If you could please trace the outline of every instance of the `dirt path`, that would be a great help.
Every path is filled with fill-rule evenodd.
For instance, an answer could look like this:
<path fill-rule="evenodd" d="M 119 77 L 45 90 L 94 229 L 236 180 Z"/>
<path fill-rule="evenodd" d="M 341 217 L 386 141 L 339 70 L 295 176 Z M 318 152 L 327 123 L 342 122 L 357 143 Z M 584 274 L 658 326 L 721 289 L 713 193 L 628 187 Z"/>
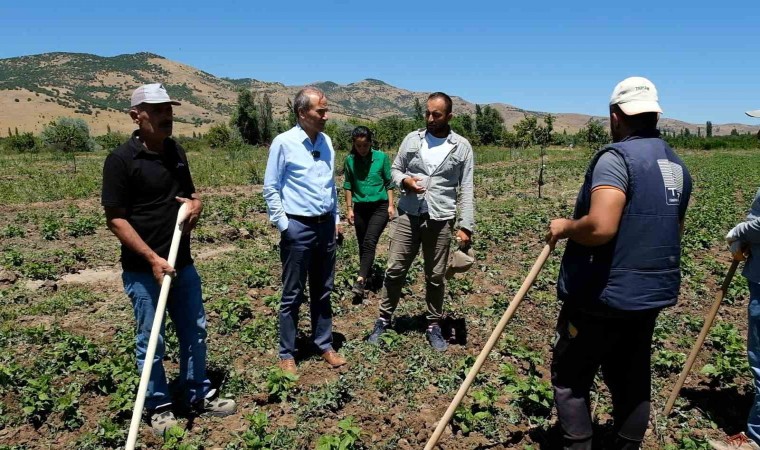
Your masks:
<path fill-rule="evenodd" d="M 64 275 L 55 283 L 59 286 L 78 284 L 92 285 L 117 283 L 120 282 L 122 270 L 119 268 L 108 267 L 110 268 L 85 269 L 75 273 Z M 225 245 L 218 247 L 205 249 L 194 256 L 195 260 L 207 260 L 232 251 L 237 248 L 233 245 Z M 26 287 L 31 290 L 39 289 L 46 282 L 38 280 L 30 280 L 26 282 Z"/>

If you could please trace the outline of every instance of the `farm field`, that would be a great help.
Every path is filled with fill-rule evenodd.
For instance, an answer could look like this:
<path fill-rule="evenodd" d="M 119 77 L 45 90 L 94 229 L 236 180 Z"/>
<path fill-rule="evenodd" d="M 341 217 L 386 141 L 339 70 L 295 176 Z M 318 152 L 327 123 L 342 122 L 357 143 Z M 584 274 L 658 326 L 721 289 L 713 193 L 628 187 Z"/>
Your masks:
<path fill-rule="evenodd" d="M 303 352 L 297 381 L 275 370 L 280 280 L 279 235 L 268 223 L 260 186 L 267 150 L 190 152 L 188 156 L 195 183 L 204 198 L 204 214 L 193 236 L 193 254 L 201 276 L 208 319 L 209 369 L 212 380 L 238 402 L 238 414 L 223 418 L 181 418 L 181 426 L 161 439 L 144 427 L 138 440 L 143 449 L 421 449 L 542 248 L 545 226 L 554 217 L 569 217 L 590 155 L 586 150 L 549 150 L 542 199 L 537 198 L 538 152 L 479 147 L 476 151 L 476 230 L 473 243 L 479 259 L 476 268 L 449 281 L 445 306 L 456 332 L 457 343 L 439 355 L 425 342 L 424 289 L 421 259 L 416 260 L 396 316 L 395 331 L 384 336 L 379 348 L 363 342 L 377 316 L 379 290 L 370 294 L 362 305 L 352 304 L 350 289 L 358 268 L 358 251 L 353 228 L 345 227 L 346 240 L 338 253 L 333 301 L 335 341 L 350 364 L 339 370 L 329 370 L 317 355 Z M 132 306 L 122 290 L 117 240 L 106 228 L 99 201 L 103 153 L 76 156 L 76 173 L 70 161 L 51 154 L 0 155 L 0 449 L 109 449 L 123 447 L 138 380 L 134 362 Z M 745 214 L 760 183 L 760 150 L 679 151 L 693 175 L 695 188 L 687 218 L 682 261 L 683 278 L 680 302 L 660 315 L 653 345 L 653 409 L 644 449 L 707 449 L 706 439 L 743 431 L 753 392 L 745 355 L 747 282 L 738 275 L 670 418 L 659 415 L 731 260 L 721 237 Z M 558 441 L 549 374 L 554 326 L 560 306 L 554 295 L 562 247 L 557 248 L 489 358 L 440 443 L 441 449 L 555 449 Z M 592 396 L 600 444 L 609 428 L 611 402 L 602 382 Z M 165 364 L 170 379 L 178 374 L 178 343 L 169 323 Z M 379 244 L 376 269 L 383 268 L 391 224 Z M 310 327 L 303 318 L 300 327 L 304 343 Z"/>

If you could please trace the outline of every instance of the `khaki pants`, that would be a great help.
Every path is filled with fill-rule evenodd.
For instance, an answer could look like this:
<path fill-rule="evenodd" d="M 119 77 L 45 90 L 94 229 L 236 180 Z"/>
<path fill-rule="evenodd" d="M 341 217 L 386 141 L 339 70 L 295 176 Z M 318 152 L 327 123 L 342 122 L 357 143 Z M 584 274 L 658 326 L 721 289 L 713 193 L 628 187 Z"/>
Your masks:
<path fill-rule="evenodd" d="M 447 265 L 452 232 L 452 220 L 438 221 L 429 219 L 428 215 L 414 216 L 400 212 L 400 215 L 391 222 L 391 239 L 384 285 L 384 294 L 380 306 L 380 318 L 390 321 L 399 301 L 403 285 L 408 271 L 422 244 L 426 286 L 427 320 L 437 321 L 442 319 L 445 286 L 444 277 Z"/>

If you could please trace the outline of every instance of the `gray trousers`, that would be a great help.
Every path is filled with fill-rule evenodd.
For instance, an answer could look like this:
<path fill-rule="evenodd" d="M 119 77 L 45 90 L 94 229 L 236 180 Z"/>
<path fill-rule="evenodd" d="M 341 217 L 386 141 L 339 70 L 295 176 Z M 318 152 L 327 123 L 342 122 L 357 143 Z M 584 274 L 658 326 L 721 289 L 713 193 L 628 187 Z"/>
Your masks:
<path fill-rule="evenodd" d="M 385 276 L 383 295 L 380 306 L 380 317 L 390 322 L 398 303 L 407 273 L 422 244 L 426 286 L 427 319 L 431 321 L 441 320 L 443 315 L 443 303 L 445 288 L 444 277 L 447 266 L 452 232 L 452 220 L 438 221 L 429 219 L 428 215 L 413 216 L 400 211 L 398 217 L 392 220 L 390 235 L 391 242 L 388 257 L 388 264 Z"/>

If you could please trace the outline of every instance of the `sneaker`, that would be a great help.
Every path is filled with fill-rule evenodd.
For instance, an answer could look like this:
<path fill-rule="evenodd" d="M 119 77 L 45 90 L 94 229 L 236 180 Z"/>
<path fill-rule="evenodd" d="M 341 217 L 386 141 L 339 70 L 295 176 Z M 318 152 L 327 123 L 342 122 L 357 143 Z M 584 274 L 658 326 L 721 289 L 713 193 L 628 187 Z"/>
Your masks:
<path fill-rule="evenodd" d="M 212 390 L 209 397 L 197 402 L 193 405 L 195 410 L 201 415 L 208 415 L 218 417 L 226 417 L 236 412 L 236 402 L 231 399 L 219 397 L 217 390 Z"/>
<path fill-rule="evenodd" d="M 165 431 L 173 426 L 178 425 L 178 422 L 171 408 L 171 405 L 167 405 L 151 410 L 147 410 L 147 417 L 153 432 L 157 435 L 163 435 Z"/>
<path fill-rule="evenodd" d="M 430 344 L 436 351 L 443 352 L 447 350 L 448 344 L 442 335 L 440 326 L 436 324 L 437 325 L 432 325 L 427 329 L 426 334 L 427 339 Z"/>
<path fill-rule="evenodd" d="M 373 344 L 378 344 L 379 339 L 382 334 L 387 330 L 389 326 L 389 322 L 388 322 L 383 319 L 377 319 L 374 326 L 372 333 L 368 336 L 367 341 Z"/>
<path fill-rule="evenodd" d="M 725 441 L 711 440 L 708 441 L 712 448 L 718 450 L 760 450 L 760 446 L 742 432 L 738 434 L 728 437 Z"/>
<path fill-rule="evenodd" d="M 359 298 L 363 298 L 365 290 L 365 286 L 366 282 L 363 278 L 361 281 L 357 280 L 353 285 L 352 288 L 352 292 L 354 296 Z"/>

